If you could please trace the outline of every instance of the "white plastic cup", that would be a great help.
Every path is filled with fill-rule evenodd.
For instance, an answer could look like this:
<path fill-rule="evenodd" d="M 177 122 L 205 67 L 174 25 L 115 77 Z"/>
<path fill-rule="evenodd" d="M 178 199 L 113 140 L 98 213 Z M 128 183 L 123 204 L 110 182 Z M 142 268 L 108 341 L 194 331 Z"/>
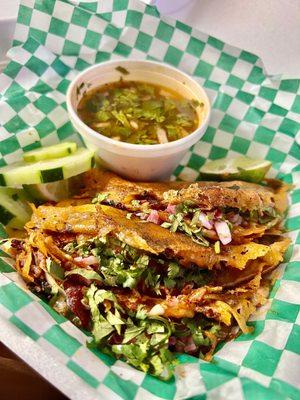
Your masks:
<path fill-rule="evenodd" d="M 72 124 L 82 137 L 87 146 L 94 149 L 105 167 L 120 175 L 133 180 L 146 181 L 164 180 L 168 179 L 190 147 L 202 137 L 207 127 L 210 115 L 210 103 L 205 91 L 195 80 L 177 69 L 162 63 L 152 61 L 130 60 L 114 60 L 95 65 L 81 72 L 71 83 L 67 92 L 67 107 Z M 143 81 L 154 84 L 158 84 L 171 89 L 190 99 L 194 99 L 204 103 L 204 113 L 197 129 L 186 137 L 166 144 L 144 145 L 132 144 L 114 140 L 100 134 L 89 127 L 80 119 L 77 113 L 77 107 L 84 93 L 89 90 L 119 80 L 121 76 L 125 80 Z M 130 73 L 127 75 L 121 74 L 116 68 L 120 66 L 124 68 Z"/>
<path fill-rule="evenodd" d="M 167 15 L 175 13 L 177 13 L 190 5 L 196 0 L 152 0 L 150 4 L 150 5 L 154 5 L 158 8 L 159 12 L 163 15 Z"/>

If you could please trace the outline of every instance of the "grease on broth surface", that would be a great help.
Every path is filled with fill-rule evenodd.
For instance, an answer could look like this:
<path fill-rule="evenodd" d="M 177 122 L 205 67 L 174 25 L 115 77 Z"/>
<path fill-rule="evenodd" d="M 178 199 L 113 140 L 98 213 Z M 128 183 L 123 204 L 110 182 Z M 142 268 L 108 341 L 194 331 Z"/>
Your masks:
<path fill-rule="evenodd" d="M 183 138 L 193 132 L 199 125 L 199 117 L 196 109 L 204 111 L 204 104 L 197 101 L 186 99 L 176 92 L 162 86 L 143 82 L 121 80 L 103 85 L 84 94 L 78 106 L 78 114 L 84 123 L 99 133 L 112 139 L 134 144 L 158 144 L 170 142 Z"/>

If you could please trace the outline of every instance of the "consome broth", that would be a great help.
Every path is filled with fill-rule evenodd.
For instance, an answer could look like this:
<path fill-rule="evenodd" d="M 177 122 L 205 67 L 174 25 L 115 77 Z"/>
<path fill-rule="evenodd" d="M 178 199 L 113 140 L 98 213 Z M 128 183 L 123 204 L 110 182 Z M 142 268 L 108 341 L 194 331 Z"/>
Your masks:
<path fill-rule="evenodd" d="M 197 110 L 203 110 L 204 104 L 197 101 L 184 98 L 180 94 L 165 87 L 144 82 L 122 80 L 104 85 L 84 94 L 78 106 L 78 114 L 84 123 L 99 133 L 112 139 L 134 144 L 158 144 L 170 142 L 183 138 L 193 132 L 200 125 Z"/>

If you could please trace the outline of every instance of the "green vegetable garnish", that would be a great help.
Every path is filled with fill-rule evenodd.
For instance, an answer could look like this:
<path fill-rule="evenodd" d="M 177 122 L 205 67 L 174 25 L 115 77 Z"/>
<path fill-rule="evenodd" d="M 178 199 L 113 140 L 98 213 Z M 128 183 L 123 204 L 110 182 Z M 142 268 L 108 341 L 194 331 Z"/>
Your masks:
<path fill-rule="evenodd" d="M 76 274 L 81 276 L 85 278 L 85 279 L 99 281 L 97 282 L 102 282 L 102 279 L 100 275 L 92 269 L 80 268 L 76 268 L 72 270 L 67 272 L 66 273 L 65 275 L 67 276 Z"/>
<path fill-rule="evenodd" d="M 92 203 L 95 204 L 100 204 L 107 198 L 107 194 L 105 193 L 99 193 L 92 199 Z"/>
<path fill-rule="evenodd" d="M 208 247 L 209 243 L 204 237 L 202 233 L 202 228 L 196 225 L 199 215 L 199 210 L 195 208 L 194 202 L 185 202 L 176 207 L 176 214 L 170 214 L 168 218 L 170 222 L 164 222 L 161 226 L 165 228 L 169 229 L 173 232 L 179 231 L 184 233 L 191 237 L 193 241 L 203 246 Z M 192 219 L 190 220 L 184 217 L 189 214 L 192 215 Z"/>
<path fill-rule="evenodd" d="M 162 285 L 170 289 L 175 287 L 182 288 L 185 284 L 194 283 L 201 287 L 210 281 L 210 273 L 195 267 L 183 268 L 176 262 L 165 259 L 152 255 L 147 255 L 117 239 L 109 237 L 105 237 L 101 239 L 91 239 L 81 243 L 74 242 L 67 244 L 63 249 L 68 252 L 84 258 L 92 255 L 98 258 L 99 262 L 97 269 L 77 268 L 67 272 L 65 276 L 77 274 L 80 275 L 86 279 L 114 287 L 119 286 L 132 289 L 136 287 L 142 282 L 148 288 L 156 294 L 160 294 Z"/>
<path fill-rule="evenodd" d="M 119 72 L 125 75 L 128 75 L 129 73 L 129 71 L 125 68 L 121 66 L 117 66 L 115 69 Z"/>
<path fill-rule="evenodd" d="M 212 334 L 217 335 L 220 329 L 219 325 L 205 318 L 185 318 L 176 322 L 172 322 L 165 318 L 159 316 L 155 317 L 151 316 L 140 306 L 134 311 L 124 310 L 118 302 L 117 296 L 109 290 L 99 289 L 93 283 L 86 292 L 85 297 L 85 302 L 91 311 L 93 340 L 89 346 L 96 346 L 106 353 L 119 357 L 137 368 L 149 373 L 162 379 L 169 379 L 173 373 L 174 366 L 177 364 L 174 354 L 169 350 L 169 342 L 171 335 L 177 342 L 184 340 L 191 337 L 197 348 L 209 347 L 210 343 L 210 339 L 206 334 L 207 330 Z M 118 344 L 113 343 L 117 340 Z"/>
<path fill-rule="evenodd" d="M 91 312 L 93 341 L 89 346 L 98 346 L 102 351 L 121 358 L 129 363 L 145 372 L 148 372 L 163 379 L 169 379 L 177 362 L 174 356 L 168 348 L 168 342 L 173 330 L 173 324 L 161 317 L 154 318 L 147 315 L 140 307 L 136 313 L 133 312 L 128 316 L 119 304 L 114 294 L 110 290 L 97 289 L 96 285 L 91 285 L 87 291 L 85 296 L 85 300 Z M 119 344 L 108 345 L 117 333 Z M 103 302 L 110 303 L 109 307 L 104 306 Z"/>
<path fill-rule="evenodd" d="M 84 94 L 78 108 L 78 112 L 82 120 L 93 129 L 104 135 L 113 139 L 136 144 L 156 144 L 174 141 L 186 136 L 195 130 L 199 123 L 199 116 L 196 110 L 204 108 L 204 104 L 193 99 L 189 100 L 166 88 L 148 83 L 122 80 L 109 84 Z M 115 68 L 123 74 L 128 74 L 127 70 L 122 67 Z"/>
<path fill-rule="evenodd" d="M 64 279 L 65 274 L 63 269 L 62 266 L 49 258 L 47 258 L 46 261 L 46 266 L 49 273 L 55 278 L 60 280 Z"/>

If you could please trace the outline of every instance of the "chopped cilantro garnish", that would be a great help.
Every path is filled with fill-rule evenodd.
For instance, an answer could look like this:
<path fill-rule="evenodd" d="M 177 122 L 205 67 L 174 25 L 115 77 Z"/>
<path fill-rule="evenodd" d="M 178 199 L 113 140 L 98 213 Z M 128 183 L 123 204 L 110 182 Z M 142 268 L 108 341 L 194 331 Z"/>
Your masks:
<path fill-rule="evenodd" d="M 135 199 L 131 201 L 131 205 L 134 207 L 139 207 L 140 205 L 140 201 L 139 200 L 135 200 Z"/>
<path fill-rule="evenodd" d="M 108 121 L 111 117 L 110 113 L 107 112 L 102 110 L 99 110 L 96 114 L 97 118 L 99 122 L 104 122 Z"/>
<path fill-rule="evenodd" d="M 252 210 L 248 212 L 243 213 L 243 217 L 250 220 L 251 221 L 257 222 L 261 224 L 267 224 L 271 223 L 271 224 L 276 222 L 276 218 L 280 216 L 276 210 L 272 207 L 267 207 L 261 210 Z"/>
<path fill-rule="evenodd" d="M 179 231 L 184 233 L 191 237 L 193 241 L 203 246 L 209 246 L 209 242 L 206 240 L 202 234 L 202 228 L 197 225 L 199 214 L 199 210 L 195 209 L 195 206 L 193 202 L 184 202 L 176 207 L 176 214 L 170 214 L 168 217 L 170 222 L 164 222 L 161 226 L 165 228 L 169 229 L 173 232 Z M 192 215 L 191 219 L 189 218 L 185 218 L 188 214 Z"/>
<path fill-rule="evenodd" d="M 108 194 L 106 193 L 99 193 L 92 199 L 92 203 L 95 204 L 99 204 L 103 202 L 108 196 Z"/>
<path fill-rule="evenodd" d="M 209 274 L 198 268 L 183 268 L 175 261 L 171 261 L 152 255 L 148 255 L 120 241 L 111 237 L 104 237 L 87 240 L 81 243 L 72 242 L 64 247 L 64 250 L 71 254 L 75 254 L 84 258 L 92 255 L 97 257 L 99 261 L 99 265 L 96 269 L 76 268 L 67 273 L 66 275 L 77 274 L 87 279 L 102 283 L 113 287 L 118 286 L 131 289 L 137 287 L 140 282 L 157 294 L 161 294 L 161 287 L 164 286 L 170 289 L 177 287 L 182 288 L 185 284 L 193 282 L 199 286 L 206 284 L 209 279 Z"/>
<path fill-rule="evenodd" d="M 57 279 L 61 280 L 64 279 L 65 274 L 63 269 L 62 266 L 48 257 L 46 260 L 46 267 L 50 275 Z"/>
<path fill-rule="evenodd" d="M 202 270 L 197 267 L 185 268 L 181 267 L 175 263 L 170 263 L 168 269 L 168 273 L 164 280 L 164 284 L 169 290 L 175 287 L 181 289 L 187 284 L 194 284 L 198 287 L 203 286 L 209 282 L 211 278 L 210 272 L 206 270 Z"/>
<path fill-rule="evenodd" d="M 115 69 L 119 72 L 125 75 L 128 75 L 129 73 L 129 71 L 125 68 L 121 66 L 117 66 Z"/>
<path fill-rule="evenodd" d="M 160 129 L 165 132 L 168 141 L 173 141 L 184 137 L 195 130 L 198 125 L 198 115 L 195 109 L 201 104 L 196 100 L 188 100 L 166 88 L 151 84 L 125 80 L 121 80 L 84 94 L 78 109 L 79 114 L 83 121 L 93 129 L 106 136 L 114 139 L 136 144 L 156 144 L 161 143 L 161 139 L 158 133 Z M 115 68 L 123 74 L 129 73 L 122 67 Z"/>
<path fill-rule="evenodd" d="M 240 186 L 236 185 L 231 185 L 233 186 L 228 186 L 228 189 L 237 190 L 241 189 L 240 188 Z"/>
<path fill-rule="evenodd" d="M 66 276 L 73 275 L 79 275 L 86 279 L 90 280 L 94 280 L 100 282 L 102 282 L 103 281 L 101 277 L 97 272 L 92 269 L 82 268 L 76 268 L 66 272 Z"/>
<path fill-rule="evenodd" d="M 19 195 L 17 193 L 13 193 L 11 196 L 11 198 L 15 201 L 17 201 L 19 199 Z"/>
<path fill-rule="evenodd" d="M 95 345 L 104 351 L 113 355 L 120 357 L 132 365 L 146 372 L 148 372 L 163 379 L 168 379 L 172 374 L 176 361 L 174 355 L 168 350 L 168 342 L 173 330 L 173 325 L 166 319 L 159 317 L 158 318 L 150 317 L 139 307 L 137 312 L 126 313 L 119 304 L 115 295 L 109 290 L 98 289 L 93 283 L 85 294 L 85 298 L 91 313 L 93 341 L 90 345 Z M 108 344 L 112 341 L 115 334 L 118 335 L 119 344 Z"/>

